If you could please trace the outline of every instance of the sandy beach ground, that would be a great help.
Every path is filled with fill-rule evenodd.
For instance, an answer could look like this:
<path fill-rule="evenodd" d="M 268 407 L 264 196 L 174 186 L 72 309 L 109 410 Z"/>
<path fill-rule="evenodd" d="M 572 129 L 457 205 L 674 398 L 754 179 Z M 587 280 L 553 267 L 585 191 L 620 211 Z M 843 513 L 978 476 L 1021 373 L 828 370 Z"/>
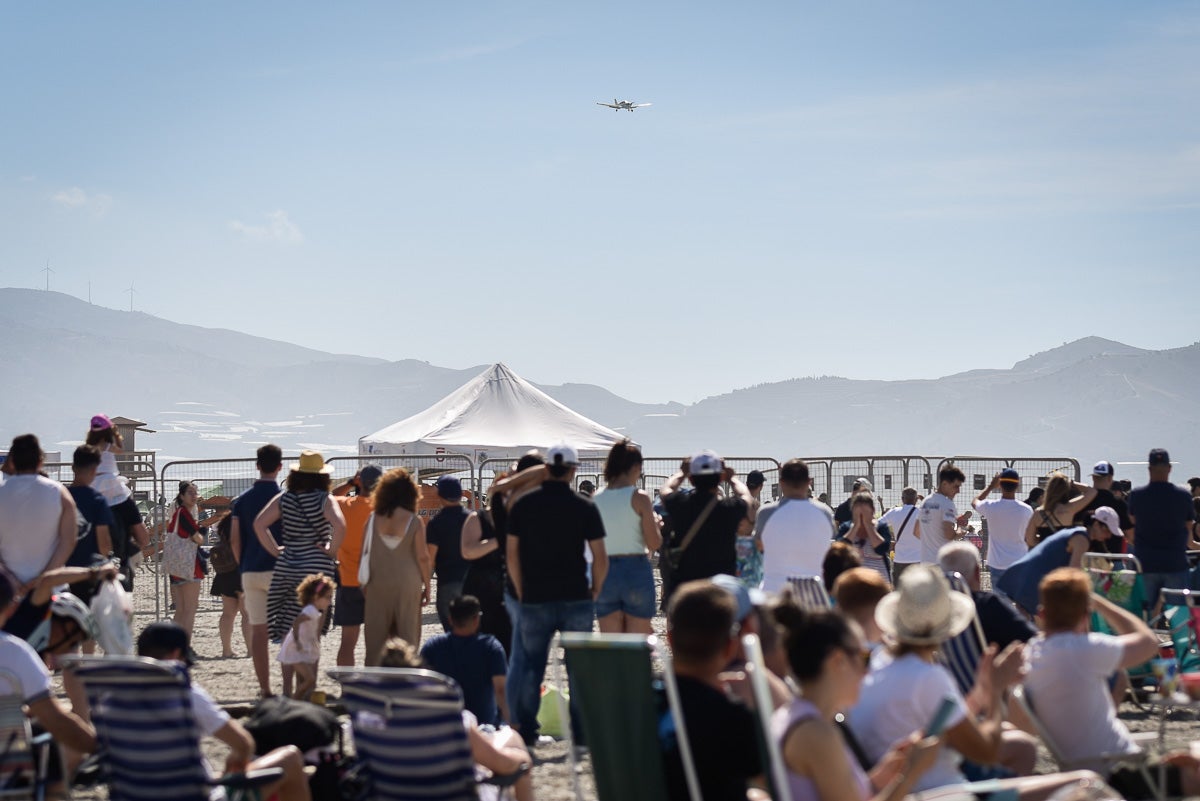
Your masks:
<path fill-rule="evenodd" d="M 235 716 L 245 714 L 254 702 L 257 690 L 252 667 L 239 633 L 235 628 L 234 646 L 235 658 L 222 659 L 218 631 L 219 601 L 209 598 L 206 586 L 195 626 L 194 647 L 200 657 L 191 675 Z M 546 801 L 567 801 L 576 797 L 566 741 L 559 742 L 534 748 L 534 778 L 537 798 Z M 1200 721 L 1195 710 L 1172 711 L 1166 718 L 1163 744 L 1169 748 L 1186 747 L 1191 740 L 1200 738 Z M 1142 709 L 1127 701 L 1121 706 L 1120 716 L 1133 731 L 1159 731 L 1160 712 L 1150 708 Z M 318 688 L 326 692 L 332 702 L 340 694 L 337 683 L 323 674 L 324 670 L 334 666 L 340 632 L 335 628 L 322 642 L 321 676 Z M 585 755 L 577 773 L 582 797 L 588 801 L 597 801 L 589 761 Z M 429 637 L 442 631 L 432 604 L 423 609 L 423 637 Z M 221 766 L 225 747 L 209 739 L 204 749 L 212 764 Z M 108 798 L 105 790 L 75 791 L 74 798 L 87 800 Z M 147 597 L 147 586 L 141 586 L 137 594 L 139 609 L 153 609 L 153 597 Z M 1042 747 L 1038 772 L 1052 772 L 1055 765 Z M 152 614 L 137 616 L 134 631 L 154 619 Z M 662 635 L 666 621 L 660 616 L 654 620 L 656 632 Z M 279 690 L 278 666 L 273 664 L 273 688 Z M 362 665 L 363 648 L 360 640 L 356 660 Z M 552 683 L 552 677 L 547 669 L 546 683 Z"/>

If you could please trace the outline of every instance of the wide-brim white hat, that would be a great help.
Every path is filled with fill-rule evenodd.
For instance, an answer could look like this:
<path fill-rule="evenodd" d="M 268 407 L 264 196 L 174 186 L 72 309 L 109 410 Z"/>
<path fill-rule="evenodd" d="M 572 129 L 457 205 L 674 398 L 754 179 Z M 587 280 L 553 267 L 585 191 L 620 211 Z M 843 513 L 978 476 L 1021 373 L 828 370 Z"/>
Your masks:
<path fill-rule="evenodd" d="M 975 617 L 974 601 L 966 594 L 954 591 L 940 569 L 932 565 L 914 565 L 902 573 L 897 589 L 881 599 L 876 608 L 875 619 L 881 630 L 902 644 L 917 645 L 938 645 L 963 631 Z"/>

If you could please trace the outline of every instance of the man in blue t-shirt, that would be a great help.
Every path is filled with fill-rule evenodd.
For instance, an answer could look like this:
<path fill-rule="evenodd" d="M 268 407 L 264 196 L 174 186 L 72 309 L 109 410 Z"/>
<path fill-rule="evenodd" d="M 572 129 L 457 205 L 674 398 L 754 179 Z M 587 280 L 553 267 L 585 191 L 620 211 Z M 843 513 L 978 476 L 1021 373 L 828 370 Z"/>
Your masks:
<path fill-rule="evenodd" d="M 254 521 L 257 516 L 281 490 L 276 478 L 282 466 L 282 451 L 277 445 L 267 444 L 258 448 L 256 464 L 260 477 L 251 487 L 235 499 L 232 504 L 231 543 L 241 573 L 245 613 L 250 625 L 250 651 L 261 694 L 265 698 L 271 695 L 267 616 L 267 598 L 276 561 L 256 538 L 254 531 Z M 277 545 L 282 543 L 282 526 L 277 523 L 270 529 Z"/>
<path fill-rule="evenodd" d="M 105 498 L 90 486 L 101 460 L 101 451 L 94 446 L 81 445 L 74 451 L 72 465 L 74 476 L 68 490 L 76 503 L 78 537 L 75 549 L 67 559 L 66 567 L 93 567 L 98 557 L 107 557 L 113 554 L 112 530 L 114 523 L 113 515 Z M 97 584 L 90 580 L 71 585 L 71 592 L 87 604 L 96 592 Z"/>
<path fill-rule="evenodd" d="M 1133 545 L 1133 553 L 1141 562 L 1147 607 L 1152 609 L 1157 605 L 1161 588 L 1187 588 L 1188 574 L 1189 522 L 1196 518 L 1190 492 L 1170 482 L 1171 463 L 1168 452 L 1160 447 L 1150 451 L 1148 459 L 1149 483 L 1132 491 L 1129 496 L 1128 509 L 1134 528 L 1129 539 Z"/>
<path fill-rule="evenodd" d="M 480 724 L 498 725 L 509 720 L 505 702 L 505 689 L 507 666 L 503 648 L 494 636 L 479 633 L 481 614 L 480 601 L 473 595 L 463 595 L 452 600 L 448 606 L 452 631 L 429 638 L 421 648 L 421 657 L 430 668 L 455 680 L 462 689 L 465 709 L 473 713 Z"/>

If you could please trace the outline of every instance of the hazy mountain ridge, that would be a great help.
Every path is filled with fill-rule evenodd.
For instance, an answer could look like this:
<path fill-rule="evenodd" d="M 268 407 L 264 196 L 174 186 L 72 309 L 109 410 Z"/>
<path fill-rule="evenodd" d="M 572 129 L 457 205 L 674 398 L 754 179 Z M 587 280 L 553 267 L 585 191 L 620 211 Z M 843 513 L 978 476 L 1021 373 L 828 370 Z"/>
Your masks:
<path fill-rule="evenodd" d="M 1073 455 L 1083 460 L 1141 461 L 1150 446 L 1169 446 L 1177 459 L 1191 459 L 1200 444 L 1200 343 L 1165 351 L 1149 351 L 1098 337 L 1086 337 L 1020 360 L 1011 369 L 972 370 L 936 379 L 884 381 L 821 376 L 766 383 L 707 398 L 692 405 L 635 403 L 593 384 L 537 385 L 565 405 L 642 443 L 648 453 L 668 456 L 710 447 L 723 454 L 783 457 L 804 455 L 923 454 Z M 63 294 L 0 288 L 0 321 L 5 327 L 4 374 L 9 381 L 2 399 L 0 441 L 32 429 L 55 451 L 81 439 L 89 416 L 99 411 L 142 419 L 160 433 L 139 439 L 139 446 L 159 449 L 164 457 L 212 458 L 248 454 L 260 441 L 275 440 L 289 450 L 314 445 L 332 454 L 353 453 L 358 438 L 428 407 L 482 371 L 486 365 L 454 370 L 411 359 L 392 362 L 323 352 L 227 330 L 180 325 L 144 314 L 103 309 Z"/>

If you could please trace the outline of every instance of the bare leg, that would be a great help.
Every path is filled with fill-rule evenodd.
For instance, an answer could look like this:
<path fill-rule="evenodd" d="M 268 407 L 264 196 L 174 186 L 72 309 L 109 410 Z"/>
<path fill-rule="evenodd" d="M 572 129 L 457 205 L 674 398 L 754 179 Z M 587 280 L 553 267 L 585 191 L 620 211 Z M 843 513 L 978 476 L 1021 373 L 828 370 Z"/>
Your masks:
<path fill-rule="evenodd" d="M 197 611 L 201 586 L 201 581 L 194 581 L 177 586 L 176 607 L 174 619 L 188 634 L 190 642 L 192 637 L 195 617 Z"/>
<path fill-rule="evenodd" d="M 282 693 L 286 696 L 293 697 L 293 690 L 295 673 L 294 666 L 291 665 L 281 664 L 282 686 Z"/>
<path fill-rule="evenodd" d="M 308 700 L 316 684 L 316 665 L 311 663 L 297 663 L 291 666 L 295 669 L 296 685 L 295 693 L 293 697 L 300 700 Z"/>
<path fill-rule="evenodd" d="M 989 784 L 990 789 L 1017 789 L 1021 801 L 1045 801 L 1058 790 L 1067 786 L 1088 784 L 1095 786 L 1104 784 L 1103 779 L 1097 774 L 1091 771 L 1073 771 L 1073 772 L 1049 774 L 1002 780 L 994 784 Z M 1113 797 L 1117 797 L 1115 791 L 1111 791 Z"/>
<path fill-rule="evenodd" d="M 312 801 L 311 793 L 305 772 L 302 755 L 295 746 L 286 746 L 274 750 L 263 756 L 252 761 L 247 767 L 252 770 L 276 767 L 282 767 L 285 773 L 280 780 L 263 788 L 261 794 L 263 798 L 275 797 L 282 801 Z"/>
<path fill-rule="evenodd" d="M 626 615 L 625 620 L 625 631 L 629 633 L 646 634 L 648 635 L 653 633 L 652 620 L 647 618 L 643 618 Z"/>
<path fill-rule="evenodd" d="M 221 657 L 230 657 L 234 656 L 232 645 L 233 628 L 239 608 L 239 601 L 237 597 L 221 596 L 222 604 L 222 610 L 219 620 L 219 634 L 222 650 Z"/>
<path fill-rule="evenodd" d="M 1033 774 L 1037 756 L 1037 739 L 1026 733 L 1013 728 L 1003 730 L 1001 744 L 998 756 L 998 762 L 1018 776 L 1029 776 Z"/>
<path fill-rule="evenodd" d="M 246 649 L 247 654 L 250 655 L 251 637 L 250 626 L 248 616 L 245 608 L 244 593 L 239 592 L 237 598 L 241 633 Z"/>
<path fill-rule="evenodd" d="M 355 651 L 360 635 L 361 626 L 341 626 L 341 636 L 336 665 L 340 667 L 353 667 L 355 663 Z"/>
<path fill-rule="evenodd" d="M 626 616 L 624 612 L 618 611 L 604 616 L 598 619 L 598 625 L 600 633 L 622 633 L 626 630 L 625 627 Z"/>
<path fill-rule="evenodd" d="M 499 775 L 511 774 L 522 764 L 532 764 L 532 760 L 524 744 L 514 729 L 504 728 L 491 735 L 484 734 L 476 727 L 467 728 L 472 757 L 477 764 Z M 530 770 L 513 785 L 517 801 L 532 801 L 534 796 L 533 791 L 532 772 Z"/>
<path fill-rule="evenodd" d="M 264 624 L 250 625 L 250 641 L 249 649 L 255 673 L 261 693 L 265 698 L 271 695 L 269 642 L 268 626 Z"/>

